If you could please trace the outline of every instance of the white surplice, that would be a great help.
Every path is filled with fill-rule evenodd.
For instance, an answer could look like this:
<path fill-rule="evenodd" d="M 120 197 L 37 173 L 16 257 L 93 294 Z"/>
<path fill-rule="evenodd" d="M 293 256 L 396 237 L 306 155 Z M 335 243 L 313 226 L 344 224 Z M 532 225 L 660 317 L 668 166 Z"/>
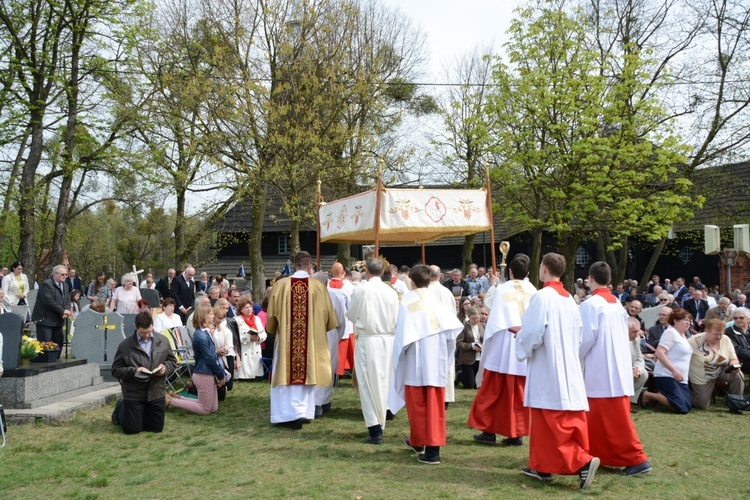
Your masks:
<path fill-rule="evenodd" d="M 633 395 L 633 385 L 632 364 L 627 320 L 628 316 L 620 301 L 615 298 L 616 302 L 607 302 L 602 296 L 595 293 L 579 306 L 583 325 L 582 332 L 582 341 L 579 351 L 583 366 L 584 380 L 587 396 L 591 398 L 610 398 Z"/>
<path fill-rule="evenodd" d="M 354 362 L 363 415 L 367 428 L 378 424 L 385 427 L 385 418 L 387 409 L 387 398 L 392 379 L 392 362 L 393 342 L 398 314 L 399 300 L 396 291 L 377 277 L 372 277 L 354 290 L 346 316 L 354 323 L 357 339 Z"/>
<path fill-rule="evenodd" d="M 476 378 L 477 387 L 481 386 L 484 369 L 498 373 L 520 376 L 526 376 L 526 361 L 519 361 L 516 355 L 515 336 L 509 329 L 522 326 L 521 317 L 528 306 L 532 297 L 537 291 L 528 279 L 508 281 L 496 287 L 493 300 L 494 306 L 491 310 L 486 324 L 482 349 L 482 356 Z"/>
<path fill-rule="evenodd" d="M 339 289 L 333 289 L 329 288 L 328 290 L 338 323 L 337 327 L 331 330 L 327 331 L 327 335 L 331 359 L 331 364 L 332 376 L 335 375 L 338 361 L 338 348 L 339 342 L 343 337 L 347 325 L 347 321 L 345 316 L 347 307 L 347 295 Z M 320 406 L 330 404 L 333 390 L 333 386 L 316 386 L 314 391 L 315 393 L 315 405 Z"/>
<path fill-rule="evenodd" d="M 438 281 L 431 281 L 427 288 L 428 292 L 436 298 L 449 313 L 455 315 L 455 298 L 449 290 Z M 455 361 L 449 365 L 448 379 L 445 388 L 445 403 L 455 402 L 455 390 L 456 368 Z M 454 351 L 450 356 L 456 356 Z"/>
<path fill-rule="evenodd" d="M 388 399 L 388 406 L 394 414 L 405 405 L 405 386 L 422 386 L 445 387 L 449 377 L 449 368 L 454 362 L 455 340 L 464 327 L 456 316 L 452 313 L 425 288 L 418 288 L 403 297 L 400 305 L 393 352 L 394 380 Z"/>
<path fill-rule="evenodd" d="M 525 389 L 524 405 L 531 408 L 555 410 L 588 410 L 588 404 L 579 357 L 582 323 L 578 307 L 572 296 L 563 297 L 548 283 L 534 295 L 522 317 L 522 328 L 516 338 L 516 354 L 519 361 L 527 360 L 527 375 Z"/>

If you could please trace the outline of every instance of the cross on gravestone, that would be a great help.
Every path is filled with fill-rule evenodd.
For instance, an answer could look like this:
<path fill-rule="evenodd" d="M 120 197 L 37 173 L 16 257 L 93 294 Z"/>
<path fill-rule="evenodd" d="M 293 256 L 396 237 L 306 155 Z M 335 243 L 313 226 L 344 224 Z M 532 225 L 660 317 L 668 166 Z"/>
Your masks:
<path fill-rule="evenodd" d="M 140 280 L 139 273 L 143 273 L 144 271 L 143 269 L 137 270 L 137 268 L 135 264 L 132 266 L 133 274 L 134 274 L 136 278 L 136 282 L 134 284 L 137 289 L 140 285 Z"/>
<path fill-rule="evenodd" d="M 105 315 L 103 318 L 102 324 L 95 327 L 97 329 L 102 329 L 104 332 L 104 362 L 108 361 L 107 342 L 108 330 L 113 330 L 117 328 L 117 326 L 113 324 L 108 324 L 108 316 Z"/>

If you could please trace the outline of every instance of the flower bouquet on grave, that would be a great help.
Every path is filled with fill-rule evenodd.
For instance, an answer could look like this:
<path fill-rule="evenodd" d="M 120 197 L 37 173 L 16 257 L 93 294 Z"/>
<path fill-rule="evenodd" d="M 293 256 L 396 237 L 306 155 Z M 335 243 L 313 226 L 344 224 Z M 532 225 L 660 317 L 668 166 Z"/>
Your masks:
<path fill-rule="evenodd" d="M 39 341 L 28 336 L 24 335 L 22 338 L 22 342 L 20 352 L 20 356 L 23 364 L 26 364 L 32 359 L 42 352 L 42 347 Z M 28 360 L 24 363 L 22 360 Z"/>
<path fill-rule="evenodd" d="M 32 360 L 35 362 L 55 362 L 59 359 L 61 352 L 61 348 L 54 342 L 39 342 L 42 350 L 37 357 Z"/>

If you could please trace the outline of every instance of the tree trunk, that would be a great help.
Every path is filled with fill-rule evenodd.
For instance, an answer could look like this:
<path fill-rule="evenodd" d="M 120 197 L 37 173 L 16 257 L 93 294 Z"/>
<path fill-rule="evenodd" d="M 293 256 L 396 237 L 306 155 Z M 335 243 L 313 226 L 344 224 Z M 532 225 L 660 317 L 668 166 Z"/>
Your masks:
<path fill-rule="evenodd" d="M 472 256 L 474 246 L 475 236 L 476 235 L 472 234 L 466 236 L 463 244 L 462 251 L 462 267 L 464 276 L 468 275 L 470 266 L 473 263 Z"/>
<path fill-rule="evenodd" d="M 17 188 L 19 172 L 28 140 L 30 135 L 30 131 L 28 128 L 23 136 L 15 159 L 12 166 L 4 196 L 2 210 L 0 214 L 0 240 L 4 239 L 6 226 L 10 211 L 11 200 Z"/>
<path fill-rule="evenodd" d="M 341 263 L 345 268 L 349 268 L 351 264 L 351 244 L 347 243 L 339 243 L 337 246 L 337 256 L 336 258 L 337 262 Z"/>
<path fill-rule="evenodd" d="M 541 286 L 539 275 L 539 268 L 541 260 L 541 250 L 542 244 L 543 228 L 539 227 L 532 229 L 532 255 L 530 256 L 531 264 L 529 279 L 530 279 L 531 283 L 538 287 Z"/>
<path fill-rule="evenodd" d="M 657 244 L 655 248 L 640 280 L 638 289 L 639 293 L 643 293 L 647 286 L 650 277 L 660 256 L 662 250 L 666 242 L 667 237 L 663 237 Z"/>
<path fill-rule="evenodd" d="M 290 217 L 290 251 L 291 255 L 293 255 L 300 251 L 299 228 L 299 221 L 298 217 Z"/>
<path fill-rule="evenodd" d="M 184 188 L 179 188 L 176 192 L 176 202 L 174 236 L 174 259 L 173 264 L 176 269 L 182 269 L 188 258 L 189 252 L 185 247 L 185 220 L 186 192 Z"/>
<path fill-rule="evenodd" d="M 263 231 L 263 222 L 265 217 L 266 201 L 266 187 L 261 183 L 256 183 L 254 188 L 251 212 L 251 227 L 249 241 L 249 256 L 252 284 L 252 290 L 253 296 L 257 302 L 261 302 L 265 295 L 265 271 L 262 256 L 261 246 Z"/>
<path fill-rule="evenodd" d="M 43 148 L 43 118 L 40 113 L 34 112 L 31 119 L 31 142 L 28 155 L 22 171 L 19 187 L 19 210 L 20 242 L 18 255 L 19 259 L 24 265 L 24 271 L 29 277 L 31 282 L 37 270 L 35 237 L 34 236 L 36 211 L 35 207 L 36 195 L 35 182 L 36 172 L 42 156 Z M 40 279 L 45 278 L 40 275 Z"/>
<path fill-rule="evenodd" d="M 614 278 L 617 281 L 612 281 L 616 284 L 624 281 L 627 271 L 628 255 L 629 257 L 628 249 L 629 237 L 626 235 L 624 235 L 621 242 L 621 246 L 618 257 L 618 271 Z"/>

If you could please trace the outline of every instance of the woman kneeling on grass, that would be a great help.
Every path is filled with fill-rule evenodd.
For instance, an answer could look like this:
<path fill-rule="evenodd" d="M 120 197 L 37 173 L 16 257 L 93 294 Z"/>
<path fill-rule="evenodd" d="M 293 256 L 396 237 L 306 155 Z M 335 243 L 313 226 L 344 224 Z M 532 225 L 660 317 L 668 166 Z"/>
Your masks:
<path fill-rule="evenodd" d="M 685 332 L 689 329 L 691 322 L 691 315 L 684 309 L 676 309 L 670 314 L 669 321 L 670 326 L 663 332 L 655 353 L 657 360 L 653 373 L 655 382 L 658 392 L 654 393 L 645 391 L 642 396 L 642 406 L 647 407 L 649 402 L 657 402 L 666 406 L 670 406 L 680 413 L 685 414 L 691 410 L 691 399 L 688 381 L 690 363 L 693 351 L 685 336 Z"/>
<path fill-rule="evenodd" d="M 213 324 L 214 317 L 213 310 L 209 303 L 200 303 L 193 314 L 193 322 L 196 328 L 193 337 L 193 349 L 195 356 L 195 366 L 192 379 L 198 394 L 198 400 L 180 397 L 173 394 L 166 396 L 166 406 L 180 408 L 192 413 L 205 414 L 216 412 L 218 408 L 218 388 L 223 387 L 230 376 L 224 369 L 218 357 L 214 342 L 208 330 L 209 326 Z"/>

